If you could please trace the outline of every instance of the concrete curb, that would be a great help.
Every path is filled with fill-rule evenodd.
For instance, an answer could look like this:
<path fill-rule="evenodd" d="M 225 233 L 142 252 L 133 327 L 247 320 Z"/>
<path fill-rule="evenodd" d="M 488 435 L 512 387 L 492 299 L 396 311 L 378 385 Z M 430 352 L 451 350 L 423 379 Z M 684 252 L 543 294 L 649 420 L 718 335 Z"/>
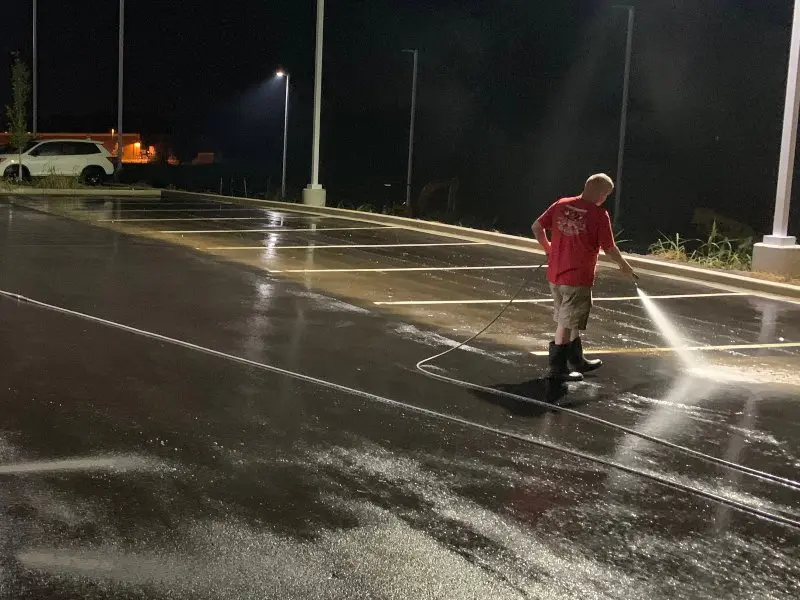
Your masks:
<path fill-rule="evenodd" d="M 160 193 L 163 198 L 224 200 L 232 203 L 306 214 L 329 216 L 366 223 L 381 225 L 391 225 L 411 230 L 467 241 L 480 241 L 507 248 L 541 254 L 541 247 L 535 240 L 506 234 L 471 229 L 443 223 L 425 221 L 398 216 L 368 213 L 346 209 L 307 206 L 290 203 L 188 192 L 165 190 Z M 640 272 L 697 282 L 717 287 L 785 298 L 800 299 L 800 286 L 758 279 L 721 271 L 716 271 L 683 264 L 668 262 L 636 255 L 625 255 L 630 263 Z M 610 263 L 609 259 L 601 255 L 601 262 Z"/>
<path fill-rule="evenodd" d="M 752 292 L 784 298 L 800 299 L 800 286 L 741 275 L 678 263 L 671 263 L 666 261 L 634 255 L 626 255 L 626 259 L 640 271 L 666 275 L 676 278 L 700 282 L 738 291 Z"/>
<path fill-rule="evenodd" d="M 9 190 L 0 190 L 0 197 L 7 196 L 38 196 L 43 195 L 50 196 L 73 197 L 87 196 L 90 197 L 107 196 L 130 197 L 152 197 L 159 198 L 163 195 L 161 189 L 106 189 L 46 189 L 24 188 L 17 188 Z"/>

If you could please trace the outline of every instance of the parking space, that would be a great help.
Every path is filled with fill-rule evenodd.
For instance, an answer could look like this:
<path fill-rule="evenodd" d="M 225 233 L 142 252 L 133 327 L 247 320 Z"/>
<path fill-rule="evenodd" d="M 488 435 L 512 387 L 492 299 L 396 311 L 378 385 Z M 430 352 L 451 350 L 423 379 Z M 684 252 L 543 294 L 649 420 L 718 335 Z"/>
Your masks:
<path fill-rule="evenodd" d="M 231 205 L 215 201 L 107 200 L 58 205 L 45 201 L 29 201 L 34 207 L 130 232 L 181 244 L 298 281 L 330 294 L 354 300 L 450 331 L 466 333 L 501 307 L 525 279 L 525 288 L 503 323 L 486 334 L 488 338 L 542 355 L 544 351 L 534 346 L 551 335 L 550 301 L 540 254 L 497 247 L 487 243 L 456 240 L 404 228 L 360 222 L 350 219 Z M 660 277 L 647 277 L 642 285 L 653 299 L 663 304 L 685 334 L 685 344 L 691 348 L 745 353 L 749 350 L 768 349 L 789 353 L 798 348 L 799 333 L 793 319 L 781 319 L 785 314 L 795 315 L 797 310 L 787 303 Z M 595 296 L 595 320 L 590 335 L 601 353 L 669 352 L 641 305 L 633 287 L 613 269 L 602 267 Z M 784 336 L 766 339 L 760 322 L 773 315 L 782 322 Z"/>
<path fill-rule="evenodd" d="M 42 305 L 1 298 L 6 357 L 3 373 L 10 390 L 0 431 L 0 460 L 39 469 L 44 458 L 88 457 L 125 467 L 58 479 L 51 485 L 14 479 L 0 499 L 25 508 L 0 518 L 26 534 L 0 552 L 0 587 L 4 571 L 28 592 L 72 599 L 102 580 L 118 598 L 137 588 L 177 597 L 256 597 L 268 580 L 256 573 L 287 573 L 277 588 L 282 597 L 613 598 L 650 597 L 790 597 L 800 575 L 796 552 L 800 533 L 779 520 L 798 521 L 800 445 L 794 433 L 800 423 L 800 305 L 646 274 L 640 284 L 676 325 L 697 364 L 688 369 L 654 325 L 630 283 L 609 267 L 599 272 L 594 315 L 585 341 L 607 361 L 597 374 L 565 391 L 575 414 L 541 410 L 509 398 L 432 380 L 413 368 L 418 361 L 461 341 L 488 323 L 522 285 L 518 300 L 486 335 L 434 364 L 435 372 L 491 389 L 540 400 L 545 394 L 543 353 L 554 329 L 542 255 L 358 220 L 207 202 L 113 199 L 60 201 L 36 197 L 11 199 L 0 225 L 4 249 L 1 287 Z M 92 509 L 97 533 L 87 535 L 55 515 L 54 499 Z M 701 456 L 636 436 L 633 431 L 787 481 L 790 485 L 709 462 Z M 235 549 L 242 542 L 263 558 L 247 567 Z M 281 554 L 303 567 L 303 576 L 293 577 Z M 165 555 L 169 569 L 161 569 L 154 557 Z M 177 531 L 187 542 L 168 544 Z M 106 556 L 105 576 L 95 562 Z M 407 565 L 399 572 L 386 559 Z"/>
<path fill-rule="evenodd" d="M 358 301 L 462 336 L 500 309 L 526 278 L 525 288 L 503 322 L 486 334 L 488 339 L 542 356 L 546 352 L 539 347 L 552 335 L 551 304 L 540 253 L 513 250 L 484 243 L 452 239 L 401 227 L 360 222 L 350 219 L 240 206 L 214 201 L 107 200 L 60 204 L 31 200 L 36 208 L 183 245 L 264 270 L 336 296 Z M 641 286 L 675 318 L 690 349 L 746 354 L 750 351 L 770 349 L 788 355 L 800 348 L 800 328 L 795 323 L 796 310 L 791 304 L 662 277 L 647 277 Z M 602 266 L 595 295 L 595 321 L 588 336 L 601 354 L 671 353 L 671 349 L 654 328 L 633 287 L 613 269 Z M 782 334 L 764 339 L 764 321 L 774 318 L 780 322 Z"/>

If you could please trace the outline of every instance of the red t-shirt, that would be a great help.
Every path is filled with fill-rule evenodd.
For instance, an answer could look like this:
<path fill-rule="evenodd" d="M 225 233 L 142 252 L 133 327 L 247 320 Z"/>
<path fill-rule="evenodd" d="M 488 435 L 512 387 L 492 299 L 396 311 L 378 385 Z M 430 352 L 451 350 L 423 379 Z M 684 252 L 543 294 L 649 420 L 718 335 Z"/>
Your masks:
<path fill-rule="evenodd" d="M 548 279 L 552 284 L 588 287 L 594 286 L 599 249 L 608 250 L 614 247 L 615 243 L 608 212 L 604 208 L 585 201 L 580 196 L 561 199 L 549 207 L 538 220 L 545 229 L 552 232 L 548 269 Z"/>

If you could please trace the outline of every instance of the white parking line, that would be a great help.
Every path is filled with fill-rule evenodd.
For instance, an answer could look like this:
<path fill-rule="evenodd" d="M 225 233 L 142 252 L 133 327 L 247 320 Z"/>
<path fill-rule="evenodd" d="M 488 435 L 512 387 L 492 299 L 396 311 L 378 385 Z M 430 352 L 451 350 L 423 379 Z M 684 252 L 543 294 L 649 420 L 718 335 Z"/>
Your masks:
<path fill-rule="evenodd" d="M 464 271 L 497 270 L 519 270 L 537 268 L 541 265 L 497 265 L 495 266 L 472 266 L 450 267 L 403 267 L 393 268 L 389 267 L 385 268 L 362 268 L 316 269 L 301 269 L 279 270 L 270 270 L 271 273 L 306 273 L 315 274 L 338 273 L 375 273 L 398 272 L 417 272 L 440 271 Z"/>
<path fill-rule="evenodd" d="M 411 247 L 428 247 L 451 246 L 468 246 L 487 245 L 483 242 L 462 242 L 458 243 L 421 243 L 399 244 L 353 244 L 331 245 L 323 245 L 267 246 L 263 245 L 259 246 L 229 246 L 211 247 L 205 248 L 208 250 L 233 251 L 246 250 L 272 250 L 295 249 L 343 249 L 366 248 L 388 248 Z"/>
<path fill-rule="evenodd" d="M 482 304 L 505 304 L 509 302 L 509 299 L 470 300 L 439 300 L 411 301 L 382 301 L 373 303 L 377 305 L 459 305 Z M 742 292 L 727 292 L 725 293 L 690 294 L 654 295 L 649 297 L 653 299 L 680 299 L 748 296 L 753 295 Z M 637 296 L 629 296 L 625 297 L 599 297 L 593 298 L 593 302 L 604 302 L 635 301 L 641 299 Z M 514 300 L 513 304 L 541 304 L 552 303 L 554 299 L 547 297 L 532 299 L 520 299 Z"/>
<path fill-rule="evenodd" d="M 158 233 L 205 234 L 230 233 L 259 233 L 292 232 L 342 231 L 357 230 L 370 230 L 393 229 L 398 229 L 398 226 L 381 226 L 359 227 L 343 227 L 321 228 L 312 228 L 308 227 L 298 228 L 280 228 L 279 226 L 274 228 L 254 229 L 235 229 L 203 230 L 164 230 L 158 231 Z"/>

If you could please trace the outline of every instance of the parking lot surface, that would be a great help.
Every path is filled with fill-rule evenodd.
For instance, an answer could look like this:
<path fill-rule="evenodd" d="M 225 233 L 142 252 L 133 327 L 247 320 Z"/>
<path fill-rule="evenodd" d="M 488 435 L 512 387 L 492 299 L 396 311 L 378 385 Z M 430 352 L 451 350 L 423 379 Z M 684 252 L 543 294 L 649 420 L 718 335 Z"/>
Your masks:
<path fill-rule="evenodd" d="M 690 362 L 665 341 L 630 284 L 613 269 L 601 268 L 586 346 L 605 360 L 604 368 L 560 393 L 563 411 L 523 399 L 545 400 L 546 346 L 554 331 L 541 255 L 351 219 L 254 208 L 213 200 L 10 198 L 0 204 L 0 325 L 2 333 L 0 436 L 0 597 L 17 598 L 794 598 L 800 594 L 800 441 L 800 306 L 792 302 L 644 274 L 640 285 L 674 324 L 689 349 Z M 434 379 L 414 367 L 419 361 L 456 345 L 489 322 L 523 284 L 519 299 L 485 335 L 431 364 L 428 371 L 466 385 Z"/>

